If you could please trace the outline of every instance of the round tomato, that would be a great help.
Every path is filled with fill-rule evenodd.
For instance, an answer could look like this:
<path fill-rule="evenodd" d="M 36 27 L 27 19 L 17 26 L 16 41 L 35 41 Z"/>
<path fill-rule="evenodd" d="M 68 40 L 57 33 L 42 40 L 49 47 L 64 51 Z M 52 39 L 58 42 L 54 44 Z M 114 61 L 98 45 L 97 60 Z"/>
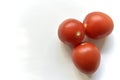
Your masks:
<path fill-rule="evenodd" d="M 94 39 L 99 39 L 103 38 L 107 36 L 112 32 L 114 25 L 112 20 L 107 14 L 100 12 L 91 12 L 93 13 L 89 13 L 85 18 L 83 22 L 84 26 L 86 30 L 85 31 L 87 36 Z"/>
<path fill-rule="evenodd" d="M 73 49 L 72 56 L 73 61 L 77 68 L 84 73 L 89 74 L 94 73 L 97 69 L 99 65 L 100 61 L 100 53 L 97 47 L 91 43 L 85 42 L 83 43 L 82 43 Z"/>
<path fill-rule="evenodd" d="M 73 46 L 75 46 L 81 43 L 84 37 L 85 33 L 85 29 L 82 23 L 79 21 L 75 19 L 68 19 L 64 21 L 60 24 L 58 31 L 58 36 L 61 41 L 66 44 Z"/>

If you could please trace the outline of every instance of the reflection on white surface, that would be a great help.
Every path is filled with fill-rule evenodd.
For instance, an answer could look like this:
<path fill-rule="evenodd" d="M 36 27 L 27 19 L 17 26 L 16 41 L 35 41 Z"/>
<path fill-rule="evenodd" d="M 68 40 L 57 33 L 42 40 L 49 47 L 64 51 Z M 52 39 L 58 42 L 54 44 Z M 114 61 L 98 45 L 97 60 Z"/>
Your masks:
<path fill-rule="evenodd" d="M 119 51 L 120 45 L 119 46 L 120 39 L 119 35 L 120 33 L 120 21 L 119 16 L 120 18 L 120 13 L 117 8 L 120 6 L 118 1 L 112 0 L 98 0 L 100 1 L 94 0 L 70 0 L 68 3 L 68 0 L 13 0 L 3 0 L 1 1 L 0 2 L 0 22 L 1 20 L 0 27 L 0 38 L 1 36 L 0 43 L 0 80 L 120 80 L 119 74 L 120 70 L 120 62 L 119 64 L 120 58 L 119 59 L 120 53 L 120 49 Z M 93 11 L 101 11 L 111 16 L 114 22 L 115 26 L 113 33 L 105 39 L 97 41 L 92 41 L 94 40 L 89 39 L 89 41 L 95 43 L 95 44 L 101 51 L 102 58 L 101 59 L 101 63 L 99 68 L 96 73 L 91 76 L 88 76 L 79 72 L 74 65 L 71 59 L 71 49 L 63 44 L 58 40 L 57 33 L 58 25 L 64 20 L 68 18 L 75 18 L 82 21 L 84 19 L 85 15 Z"/>

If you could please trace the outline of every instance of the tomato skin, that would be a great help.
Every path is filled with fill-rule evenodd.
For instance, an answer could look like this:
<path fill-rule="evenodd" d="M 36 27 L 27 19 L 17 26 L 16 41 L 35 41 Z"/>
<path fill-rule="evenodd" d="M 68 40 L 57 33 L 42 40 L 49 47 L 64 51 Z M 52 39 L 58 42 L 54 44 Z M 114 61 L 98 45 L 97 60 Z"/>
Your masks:
<path fill-rule="evenodd" d="M 73 47 L 81 43 L 85 35 L 85 29 L 82 23 L 79 21 L 75 19 L 68 19 L 64 21 L 59 25 L 58 34 L 59 39 L 64 43 Z"/>
<path fill-rule="evenodd" d="M 99 39 L 104 38 L 110 34 L 113 30 L 114 24 L 112 20 L 107 14 L 100 12 L 92 12 L 88 14 L 85 18 L 83 22 L 85 29 L 86 35 L 91 38 L 94 39 Z"/>
<path fill-rule="evenodd" d="M 95 72 L 99 66 L 100 62 L 100 57 L 101 59 L 100 53 L 97 47 L 91 43 L 86 42 L 84 43 L 83 43 L 74 48 L 72 52 L 72 58 L 74 63 L 78 69 L 84 73 L 89 74 L 91 74 Z"/>

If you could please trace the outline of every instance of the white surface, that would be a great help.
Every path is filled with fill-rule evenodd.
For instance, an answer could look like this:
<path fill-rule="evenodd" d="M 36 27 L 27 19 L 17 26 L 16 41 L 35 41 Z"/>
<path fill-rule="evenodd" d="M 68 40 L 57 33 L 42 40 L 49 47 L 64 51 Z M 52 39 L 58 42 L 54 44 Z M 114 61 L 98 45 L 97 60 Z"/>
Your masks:
<path fill-rule="evenodd" d="M 120 80 L 119 73 L 120 75 L 120 48 L 120 36 L 119 38 L 120 32 L 120 13 L 119 6 L 120 8 L 119 0 L 0 0 L 0 80 Z M 82 21 L 87 13 L 91 12 L 94 11 L 101 11 L 111 16 L 114 22 L 115 26 L 113 33 L 105 40 L 101 40 L 97 42 L 95 42 L 97 45 L 101 50 L 101 56 L 102 54 L 101 62 L 100 66 L 96 73 L 91 77 L 89 77 L 85 75 L 80 73 L 73 64 L 72 62 L 70 53 L 71 51 L 68 47 L 64 46 L 58 39 L 57 34 L 58 25 L 65 19 L 70 18 L 74 18 L 78 19 Z"/>

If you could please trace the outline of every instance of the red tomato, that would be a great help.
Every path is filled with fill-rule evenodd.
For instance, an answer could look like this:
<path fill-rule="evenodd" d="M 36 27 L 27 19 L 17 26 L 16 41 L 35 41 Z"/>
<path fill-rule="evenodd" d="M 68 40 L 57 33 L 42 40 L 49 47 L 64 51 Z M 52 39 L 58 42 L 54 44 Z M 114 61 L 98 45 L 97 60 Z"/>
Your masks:
<path fill-rule="evenodd" d="M 107 14 L 100 12 L 91 12 L 93 13 L 89 13 L 85 18 L 83 22 L 84 26 L 86 29 L 85 31 L 87 36 L 94 39 L 99 39 L 104 38 L 109 35 L 112 31 L 114 26 L 114 24 L 112 20 Z"/>
<path fill-rule="evenodd" d="M 58 32 L 58 36 L 61 41 L 66 44 L 73 46 L 75 46 L 81 43 L 83 39 L 85 34 L 85 30 L 83 24 L 79 21 L 75 19 L 68 19 L 64 21 L 63 21 L 59 27 Z"/>
<path fill-rule="evenodd" d="M 99 65 L 100 61 L 100 53 L 97 47 L 91 43 L 86 42 L 84 43 L 83 43 L 74 48 L 72 54 L 72 58 L 74 63 L 79 70 L 83 72 L 83 73 L 90 74 L 94 73 L 97 69 Z"/>

